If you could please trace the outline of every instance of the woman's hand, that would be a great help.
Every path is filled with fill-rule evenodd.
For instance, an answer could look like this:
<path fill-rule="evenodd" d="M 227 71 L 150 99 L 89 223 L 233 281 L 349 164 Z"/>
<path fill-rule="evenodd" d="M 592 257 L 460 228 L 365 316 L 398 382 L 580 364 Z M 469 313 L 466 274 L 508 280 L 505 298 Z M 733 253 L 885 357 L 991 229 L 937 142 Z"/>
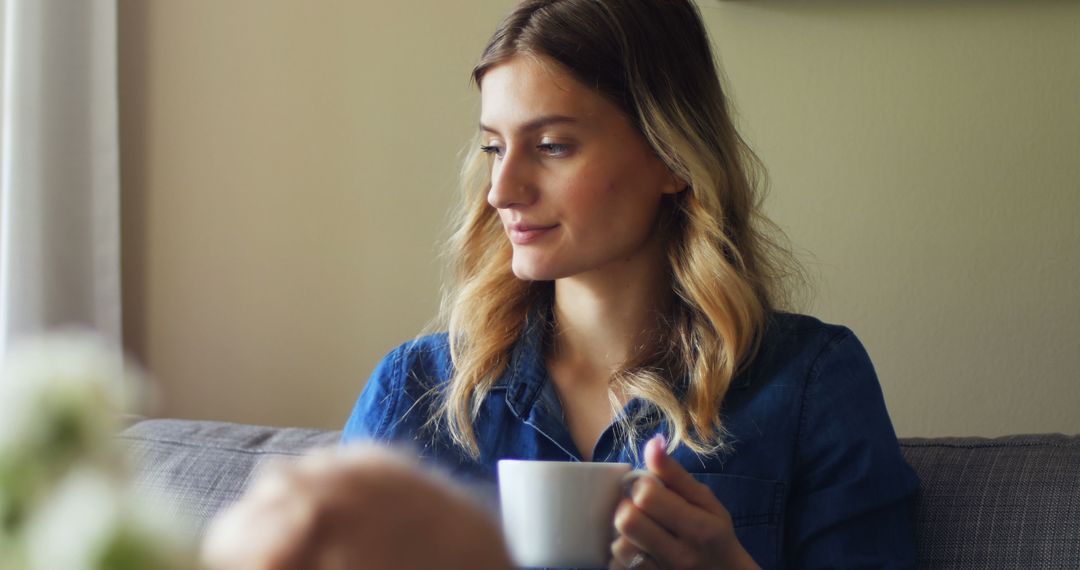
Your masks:
<path fill-rule="evenodd" d="M 319 451 L 293 463 L 263 472 L 239 501 L 213 521 L 203 545 L 203 560 L 208 570 L 332 570 L 350 568 L 388 568 L 411 570 L 434 568 L 509 570 L 512 566 L 495 522 L 450 482 L 420 470 L 413 459 L 374 445 L 360 445 L 349 449 Z"/>
<path fill-rule="evenodd" d="M 657 436 L 648 442 L 644 451 L 646 467 L 662 481 L 662 485 L 647 477 L 640 478 L 634 483 L 630 496 L 620 503 L 615 516 L 615 527 L 620 536 L 612 544 L 611 569 L 752 569 L 758 567 L 736 538 L 730 515 L 708 487 L 698 482 L 680 465 L 666 454 L 664 436 Z"/>

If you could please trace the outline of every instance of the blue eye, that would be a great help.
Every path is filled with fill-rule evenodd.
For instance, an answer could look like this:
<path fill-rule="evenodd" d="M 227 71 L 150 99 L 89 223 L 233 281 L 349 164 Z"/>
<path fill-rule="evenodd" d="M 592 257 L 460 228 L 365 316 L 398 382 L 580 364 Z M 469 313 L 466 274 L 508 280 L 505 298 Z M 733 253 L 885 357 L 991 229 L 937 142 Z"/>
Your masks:
<path fill-rule="evenodd" d="M 538 150 L 547 154 L 550 156 L 556 157 L 563 156 L 569 153 L 570 149 L 570 145 L 553 143 L 544 143 L 537 146 Z"/>
<path fill-rule="evenodd" d="M 502 157 L 504 151 L 503 151 L 502 147 L 491 145 L 481 145 L 480 148 L 481 152 L 488 155 L 493 155 L 497 157 Z"/>

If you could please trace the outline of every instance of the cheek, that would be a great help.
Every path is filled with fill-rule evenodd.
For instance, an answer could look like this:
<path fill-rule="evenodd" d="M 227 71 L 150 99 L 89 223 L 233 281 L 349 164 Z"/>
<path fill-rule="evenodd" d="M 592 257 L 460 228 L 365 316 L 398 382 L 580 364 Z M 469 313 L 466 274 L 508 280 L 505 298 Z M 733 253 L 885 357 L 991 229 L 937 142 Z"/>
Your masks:
<path fill-rule="evenodd" d="M 576 220 L 581 229 L 599 229 L 608 225 L 610 220 L 617 219 L 620 206 L 618 183 L 607 180 L 598 183 L 594 180 L 580 179 L 571 186 L 567 187 L 562 201 L 562 205 L 564 214 Z"/>
<path fill-rule="evenodd" d="M 579 173 L 574 177 L 566 179 L 557 186 L 560 190 L 556 200 L 564 220 L 571 220 L 579 237 L 596 234 L 613 235 L 640 234 L 654 218 L 659 202 L 659 192 L 650 191 L 650 180 L 643 178 L 641 170 L 630 167 L 622 169 L 593 170 Z"/>
<path fill-rule="evenodd" d="M 648 226 L 654 221 L 659 207 L 659 193 L 653 190 L 648 180 L 642 178 L 640 173 L 629 173 L 613 180 L 603 187 L 602 196 L 609 219 L 617 220 L 622 231 L 636 234 L 648 230 Z"/>

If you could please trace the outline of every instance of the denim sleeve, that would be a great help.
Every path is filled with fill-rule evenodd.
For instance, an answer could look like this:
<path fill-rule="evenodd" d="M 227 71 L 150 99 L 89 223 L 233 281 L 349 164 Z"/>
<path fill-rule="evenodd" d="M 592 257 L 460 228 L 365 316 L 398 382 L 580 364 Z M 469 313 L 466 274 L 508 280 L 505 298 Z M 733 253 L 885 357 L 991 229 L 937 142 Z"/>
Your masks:
<path fill-rule="evenodd" d="M 357 401 L 342 433 L 341 443 L 366 440 L 386 441 L 389 437 L 387 428 L 395 414 L 403 389 L 403 348 L 399 347 L 382 359 L 375 368 Z"/>
<path fill-rule="evenodd" d="M 915 568 L 915 540 L 913 514 L 913 499 L 918 483 L 916 475 L 901 454 L 875 371 L 867 353 L 856 337 L 846 329 L 831 339 L 810 369 L 803 399 L 785 541 L 792 568 Z"/>

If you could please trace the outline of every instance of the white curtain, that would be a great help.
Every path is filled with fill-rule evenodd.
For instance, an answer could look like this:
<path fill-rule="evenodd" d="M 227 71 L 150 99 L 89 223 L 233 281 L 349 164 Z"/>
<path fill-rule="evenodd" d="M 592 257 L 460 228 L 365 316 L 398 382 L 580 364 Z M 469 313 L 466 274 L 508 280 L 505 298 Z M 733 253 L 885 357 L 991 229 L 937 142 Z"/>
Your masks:
<path fill-rule="evenodd" d="M 119 197 L 116 0 L 0 0 L 3 4 L 0 165 L 0 359 L 12 341 L 59 326 L 78 325 L 93 328 L 119 346 L 121 333 Z"/>

